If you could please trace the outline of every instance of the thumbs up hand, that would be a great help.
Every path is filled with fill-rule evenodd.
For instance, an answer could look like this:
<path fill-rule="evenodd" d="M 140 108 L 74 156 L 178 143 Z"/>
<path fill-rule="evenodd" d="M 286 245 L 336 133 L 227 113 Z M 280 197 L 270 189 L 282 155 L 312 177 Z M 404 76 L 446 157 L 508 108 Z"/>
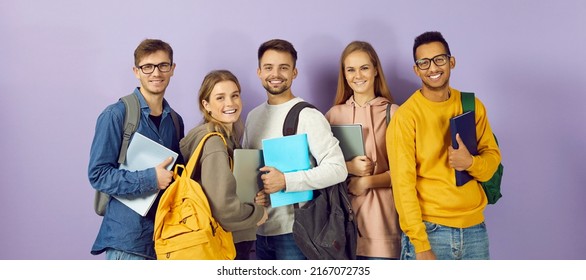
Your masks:
<path fill-rule="evenodd" d="M 454 168 L 458 171 L 463 171 L 467 169 L 472 165 L 473 161 L 473 156 L 469 152 L 467 148 L 461 139 L 459 134 L 456 134 L 456 140 L 458 144 L 458 149 L 455 149 L 449 146 L 449 155 L 448 153 L 450 167 Z"/>
<path fill-rule="evenodd" d="M 156 174 L 158 187 L 161 191 L 167 188 L 171 182 L 173 177 L 173 172 L 170 171 L 165 168 L 172 163 L 174 157 L 170 157 L 165 160 L 155 167 Z"/>

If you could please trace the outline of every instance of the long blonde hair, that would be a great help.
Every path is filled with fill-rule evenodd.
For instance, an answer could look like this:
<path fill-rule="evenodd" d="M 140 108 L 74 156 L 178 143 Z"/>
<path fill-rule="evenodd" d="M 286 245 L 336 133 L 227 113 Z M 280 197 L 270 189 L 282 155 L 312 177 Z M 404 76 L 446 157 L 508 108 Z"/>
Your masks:
<path fill-rule="evenodd" d="M 392 103 L 394 103 L 390 90 L 387 85 L 378 55 L 370 43 L 362 41 L 354 41 L 346 46 L 340 58 L 338 82 L 334 105 L 344 104 L 354 93 L 348 84 L 344 72 L 344 61 L 352 52 L 361 51 L 367 53 L 372 63 L 378 74 L 375 78 L 375 86 L 374 91 L 376 97 L 381 96 L 387 98 Z"/>
<path fill-rule="evenodd" d="M 235 83 L 239 91 L 241 91 L 240 83 L 234 74 L 227 70 L 214 70 L 207 74 L 202 82 L 199 92 L 199 109 L 203 116 L 203 123 L 207 123 L 211 126 L 207 127 L 211 131 L 217 131 L 228 137 L 233 137 L 239 143 L 243 133 L 243 124 L 240 116 L 238 120 L 233 124 L 233 128 L 229 129 L 225 124 L 212 117 L 210 113 L 205 108 L 203 104 L 203 100 L 209 103 L 211 94 L 213 89 L 217 83 L 225 81 L 231 81 Z"/>

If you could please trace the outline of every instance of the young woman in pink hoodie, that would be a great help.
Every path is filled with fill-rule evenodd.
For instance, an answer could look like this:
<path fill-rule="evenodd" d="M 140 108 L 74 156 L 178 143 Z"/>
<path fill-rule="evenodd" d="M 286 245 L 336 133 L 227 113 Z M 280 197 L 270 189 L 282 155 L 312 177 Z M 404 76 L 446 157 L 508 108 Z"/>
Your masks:
<path fill-rule="evenodd" d="M 350 177 L 349 190 L 352 201 L 352 205 L 357 217 L 359 235 L 357 247 L 357 259 L 398 259 L 400 255 L 400 239 L 401 233 L 393 198 L 385 141 L 385 136 L 387 125 L 387 109 L 390 116 L 398 107 L 394 102 L 386 82 L 378 56 L 374 49 L 368 42 L 354 41 L 345 48 L 341 56 L 337 90 L 334 105 L 325 115 L 331 125 L 346 124 L 361 124 L 366 155 L 355 157 L 346 163 Z"/>

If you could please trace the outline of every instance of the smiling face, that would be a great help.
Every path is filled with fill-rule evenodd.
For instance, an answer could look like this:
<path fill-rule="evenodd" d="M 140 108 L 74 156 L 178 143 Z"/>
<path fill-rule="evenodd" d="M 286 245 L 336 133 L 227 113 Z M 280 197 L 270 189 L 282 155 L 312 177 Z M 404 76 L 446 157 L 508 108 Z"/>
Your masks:
<path fill-rule="evenodd" d="M 368 54 L 363 51 L 355 51 L 347 56 L 344 60 L 344 73 L 346 81 L 355 94 L 363 94 L 367 96 L 371 99 L 375 97 L 374 88 L 375 90 L 375 77 L 377 76 L 377 72 Z"/>
<path fill-rule="evenodd" d="M 438 66 L 432 61 L 429 68 L 425 70 L 421 70 L 415 64 L 413 67 L 415 73 L 422 81 L 424 91 L 439 92 L 444 92 L 448 90 L 451 69 L 455 67 L 455 57 L 450 57 L 448 62 L 442 66 Z M 423 44 L 417 47 L 415 54 L 417 60 L 426 58 L 431 59 L 439 55 L 448 53 L 441 42 L 432 42 L 427 44 Z"/>
<path fill-rule="evenodd" d="M 146 95 L 163 95 L 167 87 L 174 72 L 175 64 L 173 63 L 169 72 L 161 72 L 159 68 L 155 67 L 154 71 L 149 74 L 144 74 L 138 67 L 133 67 L 133 71 L 136 77 L 140 81 L 141 87 L 140 92 Z M 157 65 L 161 63 L 172 63 L 167 52 L 160 50 L 145 56 L 139 61 L 138 66 L 149 64 Z"/>
<path fill-rule="evenodd" d="M 209 97 L 209 100 L 202 100 L 202 104 L 207 112 L 215 119 L 220 122 L 225 124 L 229 127 L 239 119 L 241 112 L 242 104 L 238 87 L 235 82 L 227 80 L 221 81 L 215 84 Z"/>
<path fill-rule="evenodd" d="M 273 50 L 267 50 L 260 59 L 259 64 L 259 69 L 257 69 L 257 74 L 261 81 L 263 86 L 266 90 L 266 91 L 272 95 L 279 95 L 283 94 L 288 95 L 292 95 L 291 90 L 292 81 L 297 77 L 297 70 L 295 67 L 293 58 L 290 53 Z"/>

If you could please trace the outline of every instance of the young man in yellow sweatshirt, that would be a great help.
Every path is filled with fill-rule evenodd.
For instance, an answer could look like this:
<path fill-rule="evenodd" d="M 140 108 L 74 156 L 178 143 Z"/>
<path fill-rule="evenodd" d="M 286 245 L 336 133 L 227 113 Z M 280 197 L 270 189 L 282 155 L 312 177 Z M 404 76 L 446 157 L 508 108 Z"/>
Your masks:
<path fill-rule="evenodd" d="M 479 99 L 475 99 L 475 114 L 478 155 L 471 155 L 458 136 L 459 149 L 452 149 L 449 126 L 450 118 L 463 113 L 460 91 L 449 86 L 450 71 L 456 66 L 456 59 L 451 55 L 448 44 L 440 32 L 425 32 L 415 39 L 413 50 L 415 64 L 412 69 L 422 81 L 422 87 L 418 90 L 395 112 L 387 132 L 387 147 L 394 197 L 403 233 L 401 259 L 489 259 L 489 244 L 483 212 L 487 204 L 487 198 L 479 182 L 489 180 L 496 170 L 501 160 L 500 152 L 489 124 L 485 108 Z M 474 179 L 462 186 L 455 186 L 455 170 L 468 172 Z"/>

